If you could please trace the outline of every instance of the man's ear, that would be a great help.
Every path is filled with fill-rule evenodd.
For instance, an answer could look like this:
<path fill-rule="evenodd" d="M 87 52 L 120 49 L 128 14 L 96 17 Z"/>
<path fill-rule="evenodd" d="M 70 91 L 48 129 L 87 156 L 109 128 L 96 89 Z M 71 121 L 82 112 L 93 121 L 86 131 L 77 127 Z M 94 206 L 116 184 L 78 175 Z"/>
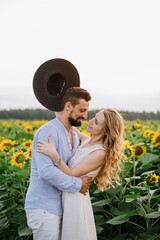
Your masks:
<path fill-rule="evenodd" d="M 71 102 L 66 102 L 65 106 L 65 110 L 68 111 L 72 110 L 73 106 L 72 106 Z"/>

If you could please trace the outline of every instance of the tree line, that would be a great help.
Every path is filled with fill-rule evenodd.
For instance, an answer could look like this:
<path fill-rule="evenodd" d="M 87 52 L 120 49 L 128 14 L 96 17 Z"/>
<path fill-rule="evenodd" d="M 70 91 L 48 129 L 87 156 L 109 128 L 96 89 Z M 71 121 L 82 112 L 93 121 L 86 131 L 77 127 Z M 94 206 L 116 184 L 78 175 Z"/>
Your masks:
<path fill-rule="evenodd" d="M 0 119 L 14 119 L 33 120 L 50 120 L 54 118 L 55 118 L 55 116 L 54 112 L 49 110 L 43 109 L 23 109 L 25 110 L 17 109 L 13 109 L 11 110 L 0 110 Z M 122 115 L 125 120 L 134 120 L 138 119 L 143 120 L 160 120 L 160 111 L 157 111 L 157 113 L 151 112 L 144 112 L 146 111 L 140 112 L 121 111 L 120 111 Z M 95 109 L 97 110 L 92 110 L 88 111 L 88 120 L 94 117 L 97 112 L 101 110 L 99 109 Z"/>

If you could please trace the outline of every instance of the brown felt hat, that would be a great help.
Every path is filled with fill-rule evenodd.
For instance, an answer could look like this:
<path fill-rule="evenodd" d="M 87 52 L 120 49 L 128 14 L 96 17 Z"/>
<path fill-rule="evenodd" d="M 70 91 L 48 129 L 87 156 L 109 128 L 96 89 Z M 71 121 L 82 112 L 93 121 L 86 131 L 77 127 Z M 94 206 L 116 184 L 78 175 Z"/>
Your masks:
<path fill-rule="evenodd" d="M 39 67 L 35 73 L 33 80 L 33 88 L 35 95 L 40 103 L 45 107 L 50 110 L 58 112 L 62 110 L 62 106 L 61 105 L 63 96 L 64 96 L 67 89 L 71 87 L 79 87 L 80 85 L 80 79 L 78 71 L 72 63 L 64 59 L 60 59 L 59 58 L 55 59 L 52 59 L 45 62 Z"/>

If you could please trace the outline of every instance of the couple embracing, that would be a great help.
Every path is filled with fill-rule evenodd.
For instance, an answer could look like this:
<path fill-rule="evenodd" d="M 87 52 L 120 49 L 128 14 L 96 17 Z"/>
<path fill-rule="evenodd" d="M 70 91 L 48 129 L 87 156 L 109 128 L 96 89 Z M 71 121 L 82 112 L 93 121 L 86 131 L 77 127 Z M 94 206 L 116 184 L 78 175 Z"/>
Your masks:
<path fill-rule="evenodd" d="M 32 149 L 32 158 L 30 182 L 26 197 L 25 206 L 28 226 L 32 229 L 34 240 L 96 240 L 97 238 L 93 212 L 88 189 L 92 180 L 96 180 L 98 186 L 102 191 L 107 187 L 112 187 L 113 181 L 117 183 L 119 179 L 118 174 L 120 169 L 119 165 L 123 152 L 123 132 L 124 128 L 123 119 L 118 111 L 111 109 L 104 109 L 97 113 L 94 118 L 90 120 L 87 130 L 91 134 L 91 138 L 77 130 L 76 126 L 81 126 L 82 119 L 87 119 L 87 113 L 91 97 L 88 91 L 77 86 L 68 88 L 63 96 L 60 100 L 61 109 L 56 118 L 43 125 L 35 134 Z M 57 102 L 54 110 L 58 109 Z"/>

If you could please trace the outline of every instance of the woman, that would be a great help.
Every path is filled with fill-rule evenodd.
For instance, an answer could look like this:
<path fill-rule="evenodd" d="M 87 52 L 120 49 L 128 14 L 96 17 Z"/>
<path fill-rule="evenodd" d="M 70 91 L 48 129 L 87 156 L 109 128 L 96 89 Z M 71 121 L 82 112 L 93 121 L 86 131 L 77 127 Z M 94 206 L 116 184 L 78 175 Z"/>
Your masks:
<path fill-rule="evenodd" d="M 78 133 L 81 143 L 74 156 L 70 161 L 68 166 L 61 160 L 57 167 L 65 173 L 72 176 L 79 177 L 86 175 L 92 177 L 102 191 L 108 187 L 114 187 L 113 182 L 118 183 L 119 181 L 120 163 L 123 153 L 123 137 L 124 125 L 122 117 L 118 111 L 111 109 L 106 109 L 97 113 L 95 117 L 90 121 L 87 130 L 92 136 L 90 139 L 87 135 L 80 133 L 77 129 L 73 129 Z M 74 239 L 78 240 L 96 240 L 97 238 L 92 207 L 89 195 L 89 191 L 86 196 L 85 196 L 80 193 L 76 193 L 63 192 L 62 195 L 63 215 L 62 232 L 61 240 L 68 240 Z M 49 144 L 39 140 L 37 147 L 38 152 L 48 155 L 55 163 L 60 158 L 50 138 L 49 139 Z"/>

